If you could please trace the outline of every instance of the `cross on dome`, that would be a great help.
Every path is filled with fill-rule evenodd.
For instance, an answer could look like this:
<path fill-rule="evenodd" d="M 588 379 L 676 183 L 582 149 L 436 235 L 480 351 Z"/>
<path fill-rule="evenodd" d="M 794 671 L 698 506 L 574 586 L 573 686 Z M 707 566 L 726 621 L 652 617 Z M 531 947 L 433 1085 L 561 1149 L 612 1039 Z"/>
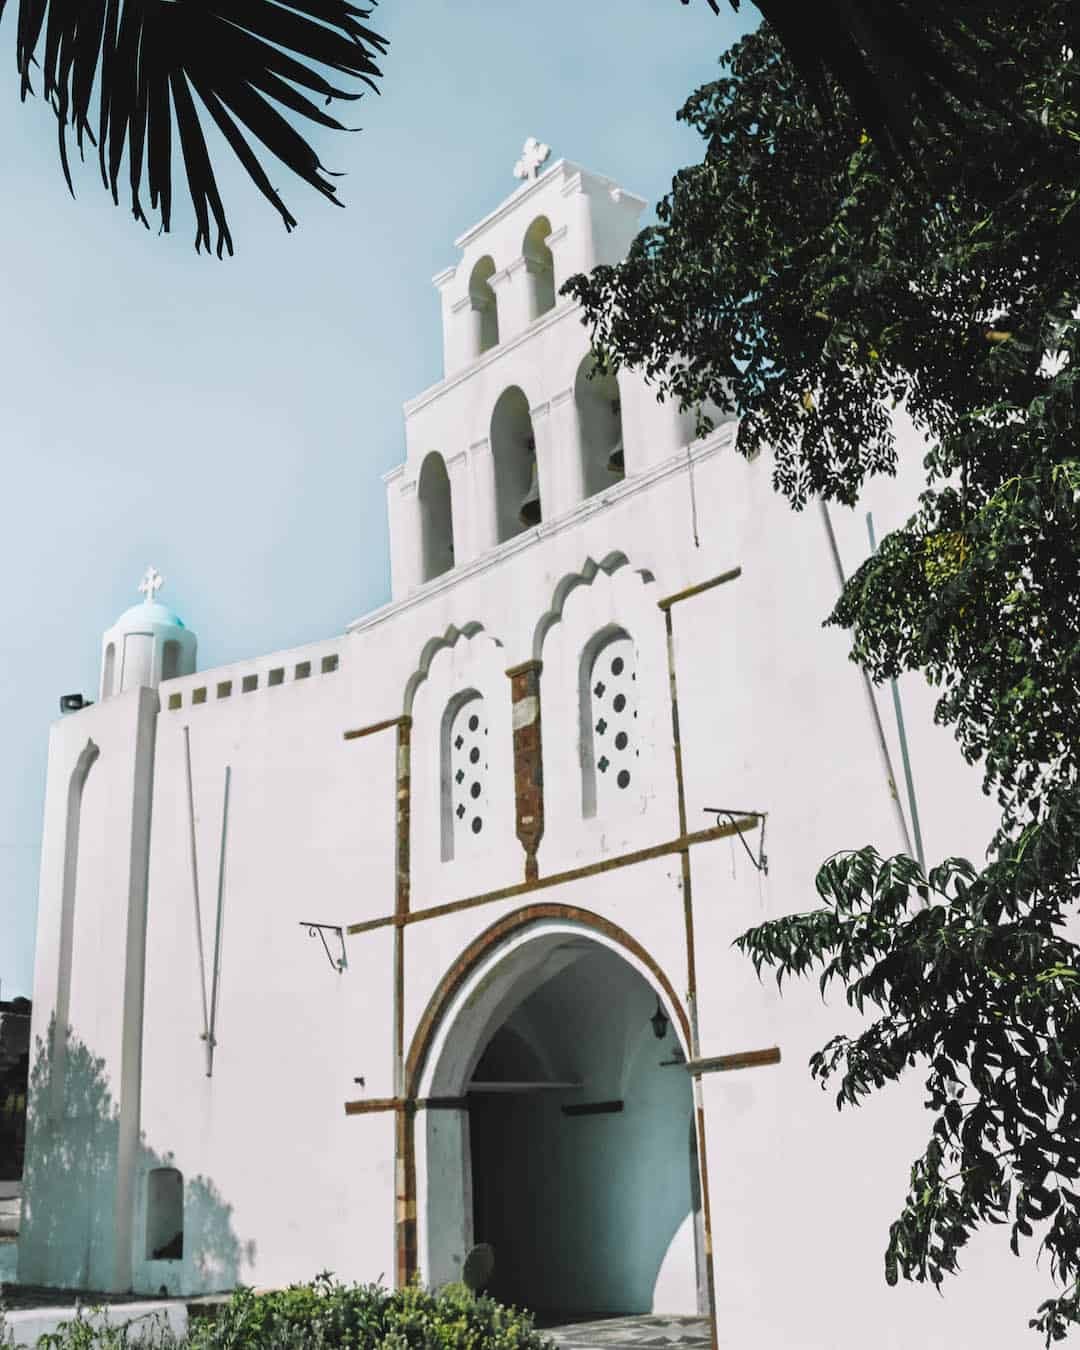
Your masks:
<path fill-rule="evenodd" d="M 540 167 L 548 158 L 550 154 L 550 147 L 537 141 L 535 137 L 530 136 L 524 143 L 522 154 L 514 167 L 514 177 L 524 180 L 537 179 Z"/>
<path fill-rule="evenodd" d="M 157 592 L 163 584 L 164 578 L 152 565 L 148 567 L 137 589 L 143 594 L 146 603 L 151 603 L 155 598 Z"/>

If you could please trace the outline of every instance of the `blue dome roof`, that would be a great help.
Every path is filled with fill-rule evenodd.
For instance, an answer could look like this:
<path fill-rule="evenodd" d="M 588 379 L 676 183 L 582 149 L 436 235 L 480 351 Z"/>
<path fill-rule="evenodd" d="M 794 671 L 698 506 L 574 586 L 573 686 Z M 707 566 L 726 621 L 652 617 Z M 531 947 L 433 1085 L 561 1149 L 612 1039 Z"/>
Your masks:
<path fill-rule="evenodd" d="M 116 621 L 113 627 L 138 628 L 148 624 L 168 626 L 172 626 L 182 629 L 186 628 L 183 621 L 168 607 L 155 600 L 142 602 L 129 608 Z"/>

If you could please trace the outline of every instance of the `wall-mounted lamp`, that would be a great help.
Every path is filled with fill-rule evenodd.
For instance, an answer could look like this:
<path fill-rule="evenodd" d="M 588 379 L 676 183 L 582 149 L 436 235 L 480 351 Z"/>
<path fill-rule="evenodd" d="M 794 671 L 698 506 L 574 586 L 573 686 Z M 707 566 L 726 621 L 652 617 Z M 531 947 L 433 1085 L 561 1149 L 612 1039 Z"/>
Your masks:
<path fill-rule="evenodd" d="M 667 1032 L 669 1021 L 662 1008 L 658 997 L 655 1013 L 649 1018 L 653 1031 L 657 1039 L 663 1040 Z"/>

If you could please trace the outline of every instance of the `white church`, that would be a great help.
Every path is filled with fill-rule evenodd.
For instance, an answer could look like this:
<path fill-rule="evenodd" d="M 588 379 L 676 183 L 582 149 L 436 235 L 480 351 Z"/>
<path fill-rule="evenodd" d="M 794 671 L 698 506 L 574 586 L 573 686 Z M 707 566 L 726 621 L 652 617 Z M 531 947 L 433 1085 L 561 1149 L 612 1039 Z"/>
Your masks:
<path fill-rule="evenodd" d="M 325 642 L 200 670 L 195 631 L 172 610 L 155 571 L 103 640 L 99 697 L 51 728 L 38 922 L 29 1129 L 17 1277 L 25 1284 L 183 1296 L 305 1279 L 324 1268 L 349 1281 L 455 1281 L 475 1245 L 492 1247 L 491 1293 L 554 1318 L 651 1313 L 708 1317 L 716 1346 L 794 1350 L 1013 1350 L 1050 1276 L 1011 1256 L 999 1229 L 979 1237 L 942 1299 L 927 1286 L 884 1286 L 882 1251 L 928 1129 L 919 1076 L 843 1114 L 808 1075 L 809 1054 L 855 1022 L 839 991 L 823 1006 L 814 981 L 762 984 L 731 942 L 754 923 L 815 905 L 814 872 L 831 852 L 873 843 L 885 854 L 911 849 L 914 797 L 928 860 L 984 848 L 993 816 L 948 732 L 932 725 L 933 692 L 912 678 L 901 689 L 914 794 L 905 791 L 900 737 L 887 689 L 870 698 L 841 633 L 821 628 L 841 582 L 868 554 L 867 511 L 879 538 L 910 515 L 921 480 L 921 443 L 907 430 L 898 479 L 874 484 L 859 510 L 792 512 L 772 488 L 767 453 L 748 463 L 735 453 L 732 421 L 695 440 L 695 418 L 660 402 L 636 372 L 595 373 L 577 304 L 558 295 L 568 276 L 624 257 L 646 204 L 639 196 L 529 141 L 513 193 L 455 241 L 456 261 L 433 279 L 443 313 L 444 377 L 405 405 L 406 461 L 387 475 L 393 598 Z"/>

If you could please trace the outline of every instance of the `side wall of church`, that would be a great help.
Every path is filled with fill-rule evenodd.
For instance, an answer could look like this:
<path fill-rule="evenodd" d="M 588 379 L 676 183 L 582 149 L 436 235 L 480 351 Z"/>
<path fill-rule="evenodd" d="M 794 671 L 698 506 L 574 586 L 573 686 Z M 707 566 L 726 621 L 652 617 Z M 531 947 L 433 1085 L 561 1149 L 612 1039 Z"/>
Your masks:
<path fill-rule="evenodd" d="M 786 981 L 781 995 L 768 971 L 759 983 L 748 960 L 730 945 L 738 934 L 768 918 L 817 907 L 814 873 L 830 853 L 871 843 L 886 855 L 904 850 L 859 671 L 847 659 L 847 635 L 821 626 L 839 590 L 818 505 L 794 515 L 771 493 L 767 461 L 748 466 L 717 459 L 700 474 L 701 532 L 711 534 L 721 518 L 736 513 L 738 580 L 677 605 L 672 611 L 688 816 L 714 805 L 767 811 L 767 875 L 759 874 L 734 838 L 704 845 L 691 852 L 702 1056 L 780 1046 L 780 1065 L 703 1076 L 720 1340 L 809 1347 L 865 1345 L 867 1326 L 882 1346 L 1014 1345 L 1025 1333 L 1027 1316 L 1043 1294 L 1032 1263 L 1015 1261 L 997 1229 L 981 1235 L 967 1251 L 963 1275 L 938 1297 L 930 1286 L 887 1289 L 882 1263 L 888 1228 L 902 1207 L 911 1163 L 924 1146 L 928 1129 L 919 1072 L 853 1110 L 835 1108 L 835 1084 L 823 1091 L 809 1076 L 809 1057 L 836 1033 L 856 1034 L 863 1024 L 834 987 L 823 1004 L 815 979 Z M 993 830 L 994 812 L 948 731 L 933 724 L 934 691 L 915 676 L 902 680 L 903 707 L 928 864 L 960 851 L 978 861 Z M 869 552 L 865 514 L 871 510 L 878 538 L 907 519 L 919 490 L 921 447 L 904 427 L 899 478 L 871 485 L 857 511 L 829 508 L 845 569 L 850 575 Z M 908 811 L 893 709 L 887 687 L 876 694 L 899 792 Z M 744 837 L 755 854 L 761 841 L 756 831 Z"/>
<path fill-rule="evenodd" d="M 127 692 L 55 724 L 50 735 L 37 935 L 23 1216 L 17 1268 L 21 1282 L 110 1290 L 130 1288 L 131 1197 L 138 1137 L 138 1082 L 148 834 L 157 694 L 148 688 Z"/>
<path fill-rule="evenodd" d="M 393 1116 L 346 1121 L 341 1103 L 364 1087 L 380 1098 L 393 1094 L 389 1011 L 393 991 L 389 933 L 379 933 L 338 972 L 307 923 L 340 925 L 369 908 L 381 911 L 393 904 L 393 741 L 383 736 L 347 745 L 342 732 L 362 718 L 383 677 L 377 664 L 369 670 L 340 641 L 195 676 L 166 686 L 183 703 L 161 715 L 157 751 L 147 979 L 148 997 L 143 1078 L 145 1150 L 136 1210 L 136 1287 L 144 1291 L 197 1292 L 231 1287 L 238 1281 L 272 1285 L 331 1269 L 343 1277 L 369 1277 L 392 1268 Z M 151 1172 L 175 1167 L 184 1179 L 183 1256 L 155 1255 Z M 340 936 L 325 931 L 331 959 L 344 954 Z M 281 685 L 267 682 L 271 669 L 286 672 Z M 205 687 L 206 704 L 191 701 Z"/>

